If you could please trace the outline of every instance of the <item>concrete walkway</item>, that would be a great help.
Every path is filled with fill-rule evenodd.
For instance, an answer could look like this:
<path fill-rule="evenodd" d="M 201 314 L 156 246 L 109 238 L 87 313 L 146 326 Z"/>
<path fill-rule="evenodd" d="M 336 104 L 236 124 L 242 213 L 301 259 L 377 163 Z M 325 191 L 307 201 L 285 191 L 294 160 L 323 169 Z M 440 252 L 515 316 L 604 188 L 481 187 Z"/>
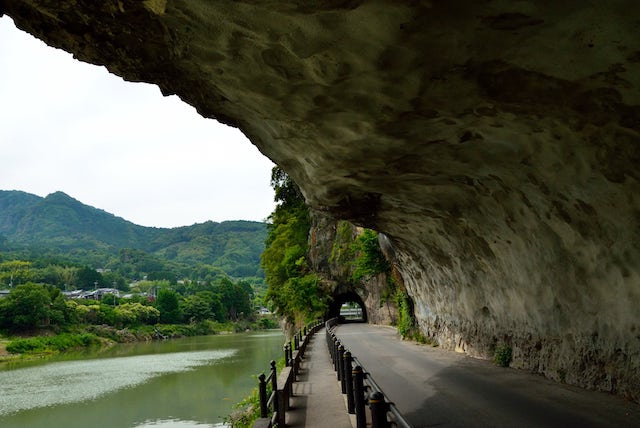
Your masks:
<path fill-rule="evenodd" d="M 344 399 L 332 365 L 325 341 L 325 330 L 321 328 L 311 339 L 306 349 L 297 380 L 293 385 L 294 396 L 291 400 L 291 407 L 286 416 L 286 423 L 288 427 L 316 427 L 339 428 L 352 428 L 351 418 L 355 427 L 355 419 L 348 414 Z"/>

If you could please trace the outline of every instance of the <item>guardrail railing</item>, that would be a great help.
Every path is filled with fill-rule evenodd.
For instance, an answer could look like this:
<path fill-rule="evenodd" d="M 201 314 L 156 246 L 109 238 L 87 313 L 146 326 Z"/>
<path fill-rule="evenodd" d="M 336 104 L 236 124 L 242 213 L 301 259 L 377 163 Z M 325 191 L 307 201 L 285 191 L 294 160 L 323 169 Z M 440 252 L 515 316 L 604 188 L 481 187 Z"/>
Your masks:
<path fill-rule="evenodd" d="M 338 317 L 326 321 L 326 341 L 337 376 L 341 384 L 342 393 L 346 395 L 348 413 L 356 415 L 356 428 L 366 428 L 366 419 L 365 408 L 368 403 L 370 411 L 371 423 L 372 428 L 386 428 L 391 427 L 412 428 L 411 424 L 404 418 L 395 405 L 386 398 L 380 386 L 376 383 L 371 374 L 365 371 L 361 362 L 346 349 L 333 331 L 334 327 L 339 323 Z"/>
<path fill-rule="evenodd" d="M 259 382 L 258 386 L 260 403 L 260 417 L 253 423 L 253 428 L 285 427 L 285 415 L 290 406 L 290 399 L 293 395 L 293 384 L 296 380 L 304 353 L 311 337 L 324 325 L 320 320 L 305 327 L 295 334 L 293 338 L 284 345 L 285 361 L 285 366 L 278 375 L 275 360 L 270 362 L 269 377 L 263 373 L 258 376 Z M 267 397 L 268 384 L 271 384 L 271 393 Z"/>

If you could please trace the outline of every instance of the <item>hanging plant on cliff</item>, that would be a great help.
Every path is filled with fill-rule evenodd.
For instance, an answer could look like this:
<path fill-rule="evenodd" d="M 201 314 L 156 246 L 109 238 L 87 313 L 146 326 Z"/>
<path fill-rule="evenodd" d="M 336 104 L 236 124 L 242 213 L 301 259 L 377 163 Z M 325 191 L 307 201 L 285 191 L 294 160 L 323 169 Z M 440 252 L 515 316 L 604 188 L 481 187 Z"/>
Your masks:
<path fill-rule="evenodd" d="M 390 276 L 391 268 L 389 263 L 384 256 L 380 248 L 377 232 L 369 229 L 364 229 L 363 233 L 358 236 L 353 246 L 354 252 L 356 253 L 355 268 L 352 276 L 355 281 L 357 281 L 364 277 L 373 276 L 384 273 Z"/>
<path fill-rule="evenodd" d="M 313 319 L 323 314 L 327 306 L 327 297 L 319 279 L 314 273 L 310 272 L 308 260 L 308 236 L 311 223 L 309 211 L 298 187 L 288 175 L 277 166 L 272 170 L 271 185 L 274 189 L 277 206 L 269 218 L 268 233 L 260 263 L 265 271 L 265 280 L 268 285 L 266 297 L 278 314 L 287 318 L 290 322 L 299 323 Z"/>

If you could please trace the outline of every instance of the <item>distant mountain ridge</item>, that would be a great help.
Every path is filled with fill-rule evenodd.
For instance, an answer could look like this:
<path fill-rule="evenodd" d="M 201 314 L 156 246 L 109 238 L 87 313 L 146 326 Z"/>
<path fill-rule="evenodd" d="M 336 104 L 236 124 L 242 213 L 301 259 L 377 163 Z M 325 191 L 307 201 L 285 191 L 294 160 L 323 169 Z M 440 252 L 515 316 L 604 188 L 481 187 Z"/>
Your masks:
<path fill-rule="evenodd" d="M 140 226 L 102 210 L 86 205 L 62 192 L 55 192 L 43 198 L 35 195 L 20 191 L 0 191 L 0 239 L 21 246 L 52 248 L 64 254 L 82 251 L 103 253 L 114 257 L 123 248 L 140 250 L 169 261 L 192 264 L 205 264 L 219 267 L 231 274 L 246 273 L 238 276 L 252 276 L 260 272 L 259 262 L 266 236 L 266 223 L 243 221 L 208 222 L 175 228 L 157 228 Z"/>

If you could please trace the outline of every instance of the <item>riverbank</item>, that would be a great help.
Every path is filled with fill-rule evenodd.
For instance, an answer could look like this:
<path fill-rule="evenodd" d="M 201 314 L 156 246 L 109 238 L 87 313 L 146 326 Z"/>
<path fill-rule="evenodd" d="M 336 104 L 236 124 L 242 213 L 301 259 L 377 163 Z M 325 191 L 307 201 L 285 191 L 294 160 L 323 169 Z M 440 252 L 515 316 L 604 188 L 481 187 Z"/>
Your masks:
<path fill-rule="evenodd" d="M 186 324 L 167 324 L 143 325 L 134 327 L 118 328 L 107 325 L 77 325 L 63 331 L 55 331 L 48 329 L 33 331 L 28 334 L 12 337 L 0 337 L 0 364 L 16 360 L 35 359 L 40 359 L 67 352 L 76 352 L 86 348 L 100 351 L 108 349 L 118 343 L 147 342 L 185 337 L 235 333 L 250 331 L 264 330 L 269 327 L 262 323 L 250 323 L 245 321 L 220 323 L 214 321 L 206 320 L 198 323 Z"/>
<path fill-rule="evenodd" d="M 196 427 L 209 428 L 218 427 L 233 410 L 233 404 L 243 399 L 257 385 L 256 374 L 269 369 L 269 360 L 282 358 L 282 348 L 285 338 L 280 329 L 229 334 L 220 334 L 164 340 L 118 344 L 97 354 L 93 351 L 55 355 L 39 360 L 17 361 L 0 370 L 0 427 L 5 428 L 46 427 L 84 428 L 98 425 L 107 427 L 156 428 Z"/>

